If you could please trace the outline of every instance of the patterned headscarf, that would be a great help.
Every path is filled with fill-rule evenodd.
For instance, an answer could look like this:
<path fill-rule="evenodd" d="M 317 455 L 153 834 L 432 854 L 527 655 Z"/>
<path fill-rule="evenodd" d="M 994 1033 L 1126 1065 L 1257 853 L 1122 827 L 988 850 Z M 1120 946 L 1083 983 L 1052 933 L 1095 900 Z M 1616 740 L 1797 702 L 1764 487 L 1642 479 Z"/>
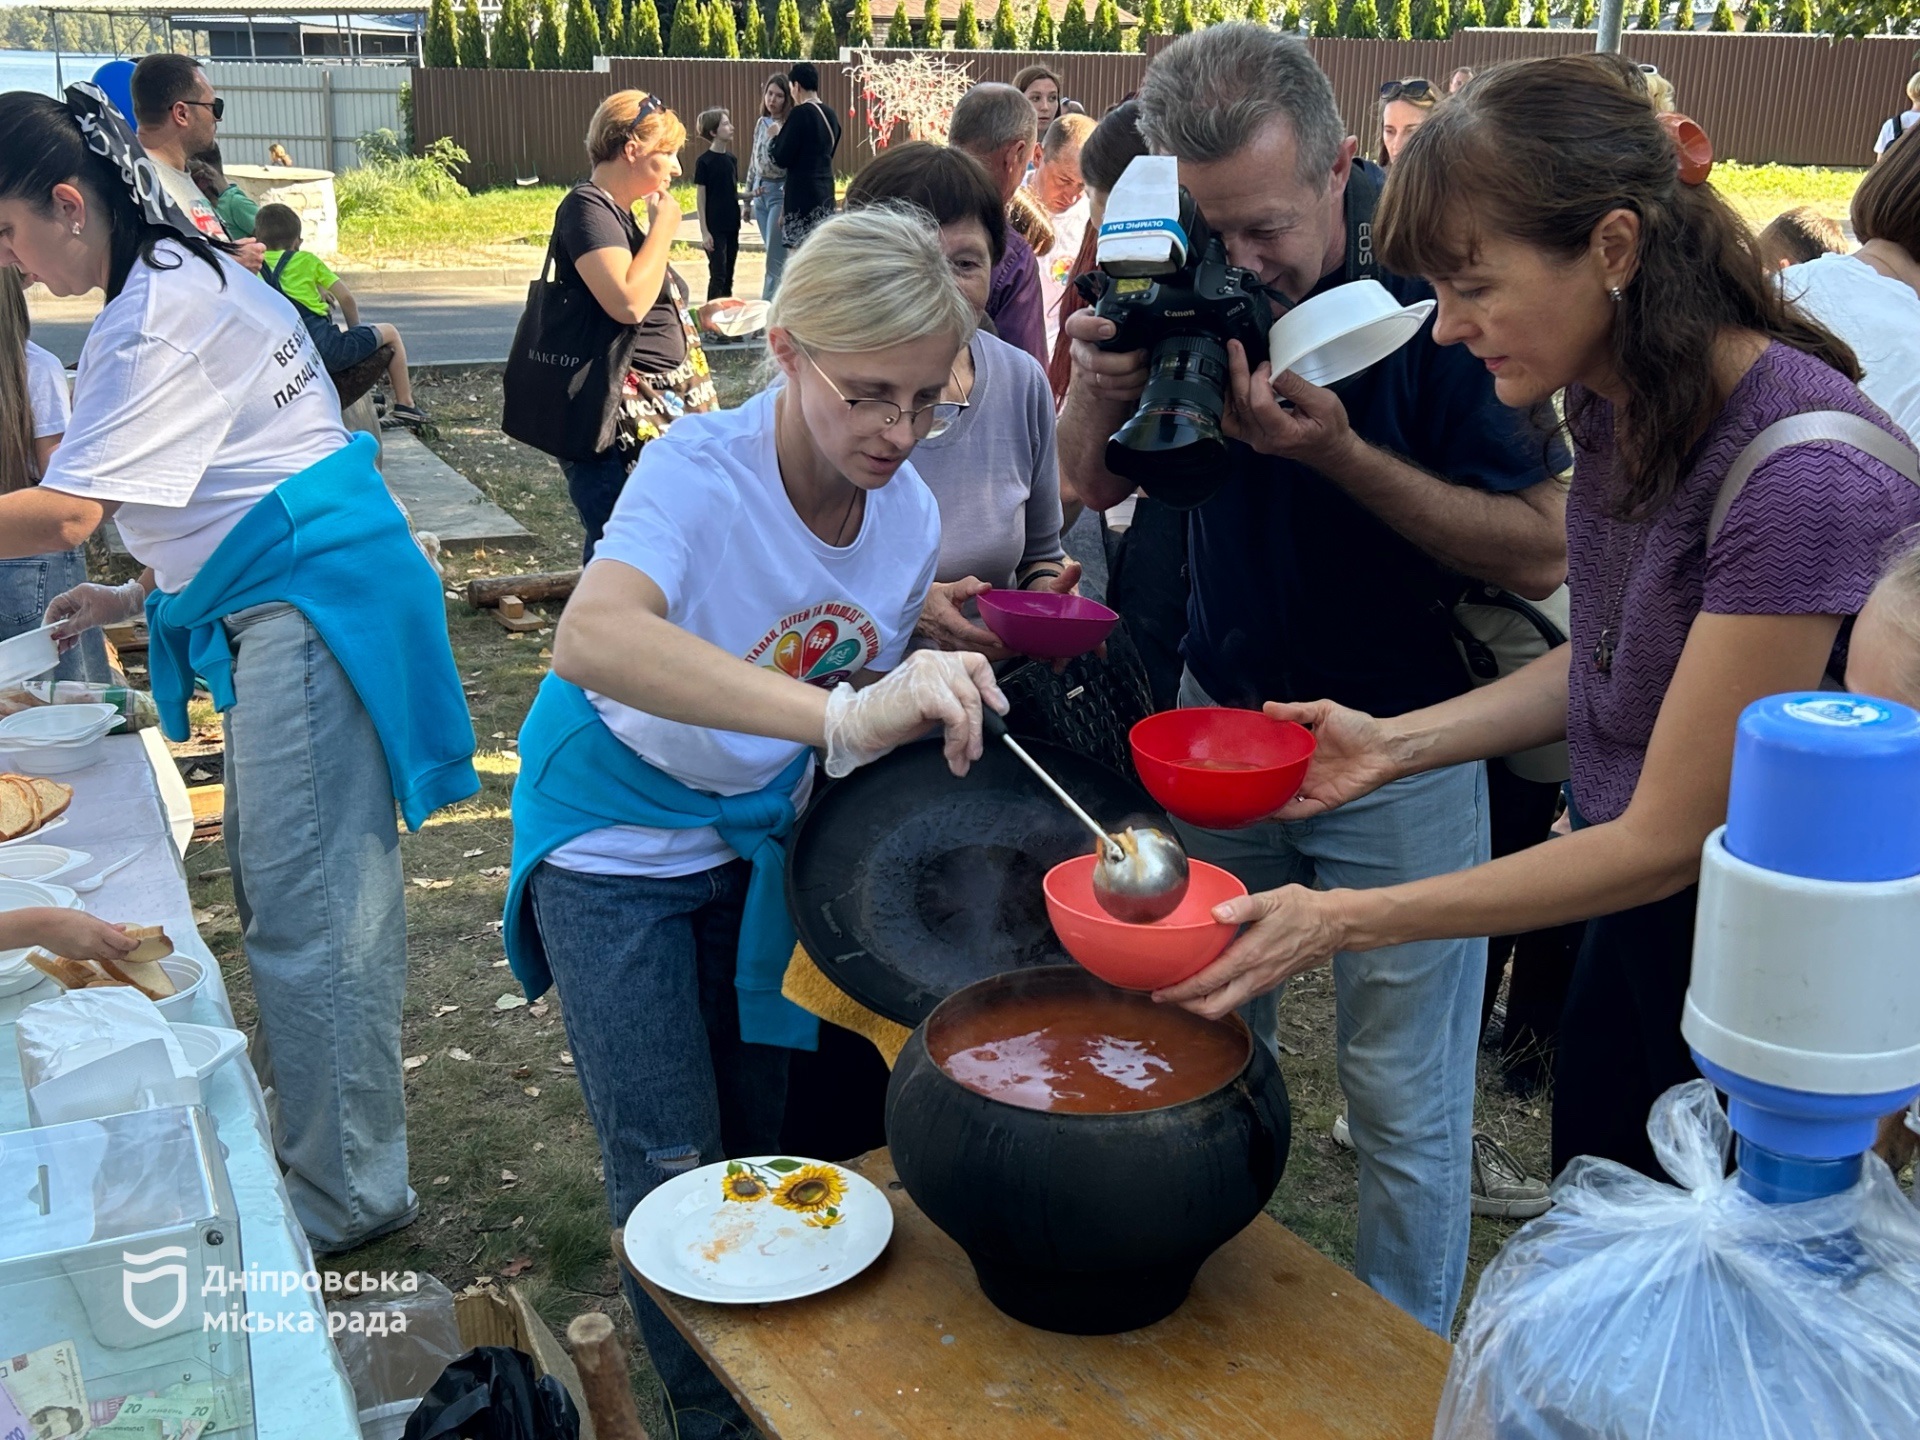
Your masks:
<path fill-rule="evenodd" d="M 172 229 L 189 238 L 204 239 L 194 222 L 167 190 L 155 166 L 124 118 L 99 87 L 90 82 L 79 82 L 66 87 L 65 102 L 90 150 L 112 162 L 133 200 L 150 224 Z"/>

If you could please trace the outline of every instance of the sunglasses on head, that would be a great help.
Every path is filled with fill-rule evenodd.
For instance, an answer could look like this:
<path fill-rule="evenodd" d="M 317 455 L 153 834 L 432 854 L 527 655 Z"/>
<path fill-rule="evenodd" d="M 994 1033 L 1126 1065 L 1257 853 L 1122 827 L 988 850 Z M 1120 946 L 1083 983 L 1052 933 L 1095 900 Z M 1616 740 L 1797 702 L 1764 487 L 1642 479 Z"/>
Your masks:
<path fill-rule="evenodd" d="M 178 103 L 199 108 L 207 108 L 212 112 L 212 116 L 216 123 L 221 121 L 224 116 L 224 97 L 217 97 L 213 102 L 204 102 L 189 100 L 183 100 Z"/>
<path fill-rule="evenodd" d="M 640 126 L 649 116 L 665 112 L 667 108 L 657 95 L 649 94 L 639 105 L 634 118 L 627 128 L 628 138 L 632 138 Z"/>
<path fill-rule="evenodd" d="M 1431 82 L 1423 78 L 1390 81 L 1380 85 L 1379 96 L 1383 104 L 1402 99 L 1417 102 L 1432 101 L 1438 99 L 1438 92 Z"/>

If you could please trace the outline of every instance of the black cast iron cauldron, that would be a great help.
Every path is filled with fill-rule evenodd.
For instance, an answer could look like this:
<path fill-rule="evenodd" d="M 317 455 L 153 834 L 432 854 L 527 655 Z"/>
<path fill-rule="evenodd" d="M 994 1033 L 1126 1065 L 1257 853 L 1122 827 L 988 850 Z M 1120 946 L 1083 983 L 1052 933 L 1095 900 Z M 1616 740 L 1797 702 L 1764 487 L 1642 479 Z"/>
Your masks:
<path fill-rule="evenodd" d="M 1069 1334 L 1109 1334 L 1151 1325 L 1180 1307 L 1203 1261 L 1260 1214 L 1284 1170 L 1290 1142 L 1290 1107 L 1284 1080 L 1268 1051 L 1247 1036 L 1248 1061 L 1229 1082 L 1210 1093 L 1162 1108 L 1117 1114 L 1065 1113 L 1024 1108 L 985 1096 L 949 1077 L 928 1051 L 928 1028 L 1011 994 L 1114 993 L 1077 965 L 1028 970 L 981 981 L 951 995 L 914 1031 L 894 1066 L 887 1095 L 886 1131 L 896 1171 L 912 1201 L 968 1254 L 985 1295 L 1006 1314 L 1031 1326 Z"/>

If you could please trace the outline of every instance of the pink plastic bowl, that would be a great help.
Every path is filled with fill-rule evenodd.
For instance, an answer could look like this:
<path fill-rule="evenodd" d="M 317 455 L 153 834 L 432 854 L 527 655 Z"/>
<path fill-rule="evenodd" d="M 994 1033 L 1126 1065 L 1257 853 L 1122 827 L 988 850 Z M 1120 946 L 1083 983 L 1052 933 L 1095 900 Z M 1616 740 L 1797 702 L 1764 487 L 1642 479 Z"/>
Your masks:
<path fill-rule="evenodd" d="M 1249 826 L 1273 814 L 1292 799 L 1303 783 L 1316 746 L 1313 733 L 1299 724 L 1271 719 L 1260 712 L 1222 707 L 1196 707 L 1160 712 L 1137 723 L 1129 734 L 1135 765 L 1145 788 L 1170 814 L 1189 824 L 1213 830 Z"/>
<path fill-rule="evenodd" d="M 976 600 L 983 623 L 1011 650 L 1043 661 L 1070 659 L 1093 650 L 1104 641 L 1117 622 L 1118 614 L 1105 606 L 1079 596 L 1047 592 L 997 589 L 981 593 Z"/>
<path fill-rule="evenodd" d="M 1093 892 L 1092 876 L 1097 857 L 1090 854 L 1057 864 L 1045 877 L 1044 888 L 1049 918 L 1065 950 L 1088 971 L 1118 988 L 1152 990 L 1180 982 L 1202 970 L 1223 951 L 1236 933 L 1236 927 L 1215 921 L 1210 912 L 1214 906 L 1247 893 L 1245 886 L 1226 870 L 1191 859 L 1189 890 L 1173 914 L 1147 925 L 1119 921 L 1101 908 Z"/>

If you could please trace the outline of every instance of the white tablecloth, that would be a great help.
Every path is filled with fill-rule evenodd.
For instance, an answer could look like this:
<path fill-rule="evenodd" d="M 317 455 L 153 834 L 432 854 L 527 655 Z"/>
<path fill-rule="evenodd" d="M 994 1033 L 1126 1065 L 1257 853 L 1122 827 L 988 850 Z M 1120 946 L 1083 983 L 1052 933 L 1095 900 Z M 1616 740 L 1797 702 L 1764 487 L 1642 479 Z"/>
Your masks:
<path fill-rule="evenodd" d="M 175 823 L 161 797 L 149 748 L 138 736 L 109 738 L 101 764 L 59 778 L 76 786 L 68 822 L 45 840 L 91 853 L 95 870 L 137 851 L 140 857 L 85 898 L 89 911 L 109 921 L 163 925 L 180 952 L 201 959 L 209 974 L 188 1018 L 197 1023 L 233 1027 L 235 1018 L 216 963 L 199 936 L 175 837 Z M 315 1296 L 263 1293 L 247 1295 L 248 1309 L 273 1327 L 250 1338 L 257 1430 L 260 1440 L 354 1440 L 359 1434 L 354 1399 Z M 240 1214 L 243 1259 L 261 1271 L 307 1272 L 312 1264 L 307 1242 L 292 1215 L 271 1147 L 262 1091 L 243 1055 L 222 1065 L 206 1085 L 206 1100 L 226 1149 L 230 1181 Z M 24 1092 L 12 1041 L 13 1023 L 24 1006 L 57 993 L 50 982 L 0 1003 L 0 1131 L 27 1125 Z M 163 748 L 155 747 L 159 762 L 171 766 Z"/>

